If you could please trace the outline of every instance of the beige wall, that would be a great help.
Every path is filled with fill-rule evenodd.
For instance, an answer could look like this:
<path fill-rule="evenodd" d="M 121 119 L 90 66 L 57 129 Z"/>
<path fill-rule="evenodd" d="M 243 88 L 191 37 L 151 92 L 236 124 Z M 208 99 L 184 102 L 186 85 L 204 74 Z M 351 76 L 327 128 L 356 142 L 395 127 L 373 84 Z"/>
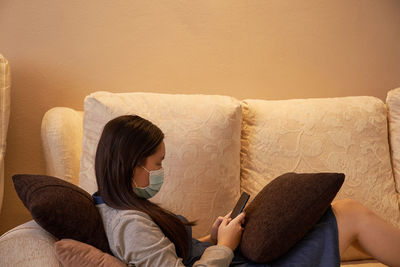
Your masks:
<path fill-rule="evenodd" d="M 400 86 L 400 0 L 341 0 L 245 1 L 241 0 L 219 1 L 212 0 L 194 1 L 110 1 L 106 0 L 72 1 L 39 0 L 35 1 L 0 0 L 0 52 L 9 59 L 12 70 L 12 105 L 5 165 L 5 197 L 0 218 L 0 234 L 29 219 L 29 215 L 17 197 L 12 185 L 11 176 L 17 173 L 45 173 L 45 166 L 40 143 L 40 129 L 41 119 L 45 111 L 55 106 L 68 106 L 81 110 L 84 96 L 96 90 L 123 91 L 149 91 L 175 93 L 194 93 L 230 95 L 239 99 L 248 98 L 278 99 L 359 95 L 372 95 L 385 100 L 387 90 Z"/>

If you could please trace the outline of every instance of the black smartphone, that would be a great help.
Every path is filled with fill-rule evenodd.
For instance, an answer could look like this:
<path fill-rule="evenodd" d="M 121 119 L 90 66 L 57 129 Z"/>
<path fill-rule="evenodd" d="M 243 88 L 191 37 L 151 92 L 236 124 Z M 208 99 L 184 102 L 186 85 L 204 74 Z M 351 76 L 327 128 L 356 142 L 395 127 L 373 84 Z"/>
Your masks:
<path fill-rule="evenodd" d="M 230 218 L 234 219 L 237 216 L 241 213 L 246 205 L 248 200 L 250 196 L 248 193 L 244 192 L 243 192 L 240 197 L 231 213 Z"/>

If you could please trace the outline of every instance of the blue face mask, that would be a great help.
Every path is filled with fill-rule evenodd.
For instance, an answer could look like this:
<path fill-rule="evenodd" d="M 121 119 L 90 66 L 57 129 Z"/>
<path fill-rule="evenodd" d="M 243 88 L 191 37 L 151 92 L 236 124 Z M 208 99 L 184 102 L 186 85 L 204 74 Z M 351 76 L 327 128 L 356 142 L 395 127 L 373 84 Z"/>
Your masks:
<path fill-rule="evenodd" d="M 150 171 L 145 168 L 146 167 L 140 166 L 149 173 L 149 185 L 146 187 L 140 187 L 136 186 L 136 183 L 134 182 L 135 187 L 133 189 L 134 193 L 139 197 L 147 199 L 152 197 L 156 195 L 159 191 L 163 183 L 164 177 L 164 170 L 165 169 L 161 168 L 157 170 Z"/>

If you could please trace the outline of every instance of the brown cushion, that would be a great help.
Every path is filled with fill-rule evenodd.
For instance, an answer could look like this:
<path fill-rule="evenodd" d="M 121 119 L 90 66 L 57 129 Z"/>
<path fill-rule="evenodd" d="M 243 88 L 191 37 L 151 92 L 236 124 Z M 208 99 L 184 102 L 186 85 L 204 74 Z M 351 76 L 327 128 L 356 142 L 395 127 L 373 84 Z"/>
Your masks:
<path fill-rule="evenodd" d="M 297 242 L 304 237 L 309 230 L 316 224 L 329 207 L 344 181 L 345 175 L 340 173 L 304 173 L 300 174 L 292 173 L 287 173 L 276 178 L 262 189 L 246 209 L 246 218 L 240 248 L 244 256 L 253 261 L 263 263 L 271 261 L 279 257 L 285 253 Z"/>
<path fill-rule="evenodd" d="M 92 197 L 85 191 L 74 185 L 58 178 L 41 175 L 13 175 L 14 186 L 18 195 L 26 207 L 30 212 L 34 220 L 44 229 L 59 239 L 69 238 L 90 244 L 105 252 L 110 252 L 109 246 L 99 212 L 93 203 Z"/>
<path fill-rule="evenodd" d="M 63 267 L 126 267 L 127 265 L 115 257 L 107 253 L 105 253 L 90 245 L 75 240 L 69 239 L 63 239 L 55 243 L 55 249 L 57 258 L 61 262 Z"/>

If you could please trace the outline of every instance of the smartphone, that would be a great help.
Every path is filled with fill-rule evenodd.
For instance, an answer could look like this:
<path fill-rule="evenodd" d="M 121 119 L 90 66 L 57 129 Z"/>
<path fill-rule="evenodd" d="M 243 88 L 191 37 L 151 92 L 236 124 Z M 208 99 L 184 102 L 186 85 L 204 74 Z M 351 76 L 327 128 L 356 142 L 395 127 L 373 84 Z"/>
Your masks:
<path fill-rule="evenodd" d="M 246 205 L 248 200 L 250 196 L 248 193 L 244 192 L 243 192 L 240 197 L 231 213 L 230 218 L 234 219 L 237 216 L 241 213 Z"/>

